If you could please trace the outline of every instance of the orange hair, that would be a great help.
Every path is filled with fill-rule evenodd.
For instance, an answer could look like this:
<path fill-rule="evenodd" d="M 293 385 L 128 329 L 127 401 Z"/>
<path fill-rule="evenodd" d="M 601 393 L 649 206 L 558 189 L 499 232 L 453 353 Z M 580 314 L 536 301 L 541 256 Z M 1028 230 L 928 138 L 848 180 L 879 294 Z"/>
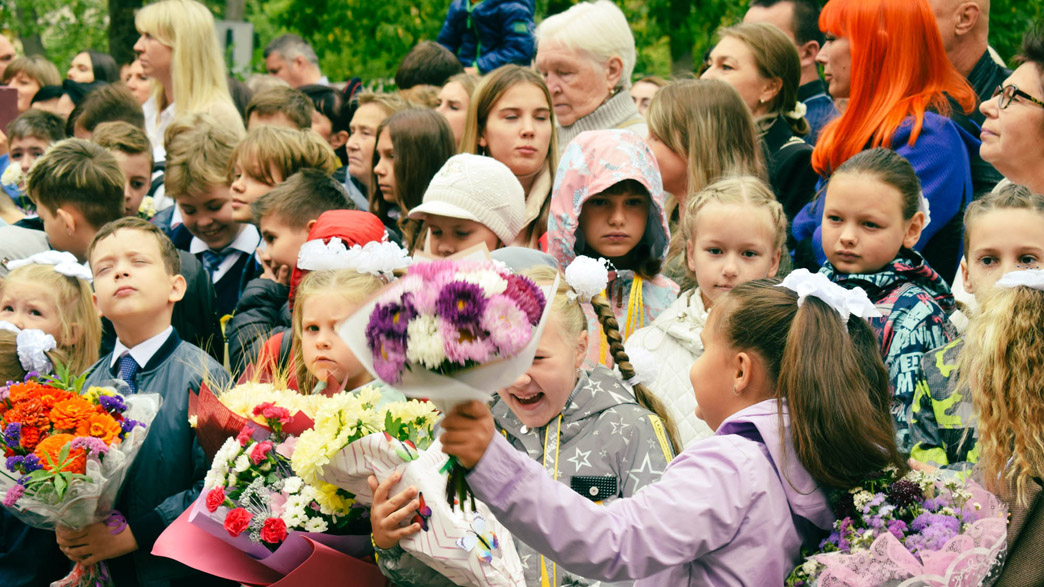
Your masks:
<path fill-rule="evenodd" d="M 849 103 L 844 113 L 823 129 L 811 160 L 819 175 L 828 176 L 849 158 L 869 147 L 891 147 L 890 138 L 907 117 L 914 117 L 909 144 L 913 146 L 922 128 L 925 111 L 930 110 L 946 116 L 952 111 L 947 95 L 954 99 L 966 113 L 972 111 L 976 102 L 974 90 L 948 60 L 938 30 L 935 18 L 926 0 L 833 0 L 825 5 L 819 19 L 820 29 L 830 35 L 847 38 L 850 44 L 851 72 Z"/>

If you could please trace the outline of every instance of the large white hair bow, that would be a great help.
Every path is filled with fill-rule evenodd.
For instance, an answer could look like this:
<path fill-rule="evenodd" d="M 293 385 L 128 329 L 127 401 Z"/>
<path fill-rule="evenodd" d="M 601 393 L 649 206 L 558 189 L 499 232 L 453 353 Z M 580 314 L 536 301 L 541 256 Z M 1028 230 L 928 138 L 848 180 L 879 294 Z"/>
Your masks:
<path fill-rule="evenodd" d="M 20 364 L 26 372 L 52 373 L 53 366 L 46 353 L 57 348 L 56 341 L 53 336 L 38 329 L 22 329 L 7 321 L 0 321 L 0 330 L 5 330 L 16 333 L 16 346 Z"/>
<path fill-rule="evenodd" d="M 575 299 L 578 299 L 582 302 L 588 302 L 595 296 L 604 291 L 608 283 L 608 261 L 603 258 L 596 259 L 582 255 L 575 258 L 566 268 L 564 273 L 566 281 L 575 293 Z M 574 298 L 571 294 L 569 298 Z"/>
<path fill-rule="evenodd" d="M 381 242 L 371 241 L 362 246 L 355 245 L 348 249 L 340 238 L 333 237 L 327 243 L 318 238 L 307 242 L 300 248 L 297 265 L 299 269 L 311 271 L 324 270 L 352 269 L 360 273 L 368 273 L 390 279 L 394 271 L 408 267 L 412 260 L 406 250 L 391 242 Z"/>
<path fill-rule="evenodd" d="M 838 312 L 843 320 L 847 321 L 850 315 L 855 315 L 865 319 L 880 317 L 881 315 L 869 298 L 864 290 L 860 288 L 847 289 L 833 282 L 823 274 L 810 272 L 806 269 L 797 269 L 789 274 L 779 286 L 792 290 L 798 295 L 798 306 L 800 307 L 808 296 L 816 297 L 826 303 Z"/>
<path fill-rule="evenodd" d="M 69 252 L 50 250 L 34 254 L 27 258 L 8 262 L 7 267 L 11 270 L 31 264 L 52 265 L 55 271 L 65 276 L 77 278 L 90 282 L 93 276 L 86 264 L 80 264 L 75 256 Z"/>
<path fill-rule="evenodd" d="M 1039 290 L 1044 290 L 1044 270 L 1034 269 L 1027 269 L 1009 272 L 1002 276 L 1002 278 L 996 282 L 996 286 L 1009 289 L 1021 286 L 1028 287 Z"/>

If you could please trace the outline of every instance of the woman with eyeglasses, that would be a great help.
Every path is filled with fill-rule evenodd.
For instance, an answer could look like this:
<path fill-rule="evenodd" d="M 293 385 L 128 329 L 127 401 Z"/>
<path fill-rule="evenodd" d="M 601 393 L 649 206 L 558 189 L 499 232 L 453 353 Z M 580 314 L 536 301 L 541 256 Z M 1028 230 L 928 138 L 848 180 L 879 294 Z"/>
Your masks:
<path fill-rule="evenodd" d="M 1044 149 L 1044 30 L 1039 22 L 1024 37 L 1020 53 L 1022 64 L 998 87 L 993 99 L 983 101 L 979 109 L 986 117 L 981 134 L 982 144 L 980 153 L 983 159 L 994 165 L 1005 177 L 1017 184 L 1025 186 L 1035 193 L 1044 193 L 1044 168 L 1041 164 L 1041 156 Z"/>
<path fill-rule="evenodd" d="M 980 141 L 954 119 L 972 110 L 977 100 L 973 89 L 948 60 L 928 0 L 833 0 L 824 6 L 819 23 L 827 38 L 816 60 L 822 63 L 830 94 L 837 100 L 848 100 L 844 112 L 822 130 L 812 157 L 813 168 L 826 179 L 848 159 L 866 149 L 883 146 L 894 150 L 912 163 L 927 200 L 931 219 L 915 247 L 933 268 L 949 282 L 954 278 L 962 250 L 961 212 L 973 195 L 971 165 Z M 818 198 L 806 206 L 794 219 L 792 232 L 799 244 L 794 253 L 796 265 L 815 269 L 826 261 L 820 238 L 823 198 Z"/>

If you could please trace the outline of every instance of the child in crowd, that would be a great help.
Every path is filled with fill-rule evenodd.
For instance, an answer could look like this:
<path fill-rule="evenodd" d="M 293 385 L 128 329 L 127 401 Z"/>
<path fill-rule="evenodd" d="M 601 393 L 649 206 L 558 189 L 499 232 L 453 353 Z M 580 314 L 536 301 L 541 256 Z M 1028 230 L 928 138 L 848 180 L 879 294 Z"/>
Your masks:
<path fill-rule="evenodd" d="M 607 130 L 582 133 L 566 148 L 559 165 L 552 197 L 548 230 L 548 248 L 563 271 L 577 255 L 606 258 L 612 263 L 606 295 L 617 320 L 624 325 L 622 331 L 624 341 L 636 330 L 649 324 L 677 298 L 678 286 L 660 273 L 670 236 L 664 211 L 664 194 L 658 169 L 652 153 L 643 139 L 628 131 Z M 588 359 L 590 365 L 612 365 L 612 358 L 596 321 L 590 316 Z"/>
<path fill-rule="evenodd" d="M 395 94 L 377 94 L 364 91 L 355 98 L 356 108 L 349 124 L 349 139 L 345 146 L 347 156 L 348 178 L 345 182 L 351 197 L 357 204 L 360 210 L 368 210 L 373 164 L 373 155 L 376 143 L 378 128 L 387 117 L 407 107 L 405 100 Z"/>
<path fill-rule="evenodd" d="M 844 287 L 865 289 L 882 314 L 870 322 L 881 344 L 881 354 L 888 369 L 893 393 L 892 414 L 896 424 L 898 446 L 905 453 L 913 446 L 907 424 L 923 354 L 950 341 L 951 333 L 947 316 L 954 309 L 954 301 L 948 286 L 912 247 L 917 243 L 927 218 L 919 206 L 921 190 L 915 171 L 908 161 L 895 152 L 883 147 L 861 152 L 842 164 L 834 173 L 827 187 L 823 205 L 822 241 L 828 260 L 820 272 Z"/>
<path fill-rule="evenodd" d="M 712 184 L 688 199 L 681 223 L 686 249 L 686 266 L 696 287 L 683 293 L 647 327 L 637 330 L 627 341 L 627 349 L 640 348 L 655 354 L 657 363 L 656 378 L 649 386 L 670 410 L 671 417 L 678 426 L 683 446 L 714 433 L 706 424 L 695 416 L 697 406 L 687 374 L 688 367 L 704 352 L 700 336 L 714 302 L 737 285 L 751 280 L 776 276 L 787 231 L 786 215 L 770 189 L 762 180 L 747 176 L 721 180 Z"/>
<path fill-rule="evenodd" d="M 433 176 L 457 150 L 447 119 L 432 110 L 411 108 L 392 114 L 379 125 L 373 159 L 373 169 L 370 187 L 369 209 L 383 221 L 392 239 L 400 241 L 410 252 L 422 246 L 424 237 L 420 221 L 409 219 L 408 212 L 422 203 L 424 193 Z"/>
<path fill-rule="evenodd" d="M 702 334 L 705 350 L 689 372 L 699 405 L 699 415 L 717 434 L 693 444 L 669 464 L 660 481 L 644 488 L 637 496 L 600 507 L 554 482 L 539 464 L 521 456 L 495 429 L 495 419 L 479 401 L 461 405 L 443 420 L 442 448 L 470 469 L 468 483 L 476 495 L 515 536 L 539 552 L 547 553 L 571 572 L 606 581 L 643 578 L 637 585 L 780 585 L 801 558 L 802 547 L 814 547 L 835 521 L 827 492 L 848 489 L 889 465 L 905 472 L 906 467 L 896 447 L 888 405 L 890 392 L 874 334 L 863 319 L 875 312 L 864 294 L 854 315 L 850 306 L 833 306 L 825 302 L 847 293 L 809 273 L 789 276 L 782 287 L 774 279 L 742 283 L 716 302 Z M 794 289 L 818 285 L 814 293 L 799 298 Z"/>
<path fill-rule="evenodd" d="M 261 271 L 254 259 L 254 251 L 260 243 L 260 235 L 253 225 L 241 224 L 235 220 L 226 171 L 239 136 L 235 131 L 225 129 L 208 115 L 197 114 L 175 120 L 167 130 L 165 183 L 167 195 L 175 199 L 184 229 L 188 232 L 189 238 L 175 231 L 174 245 L 191 253 L 201 262 L 214 287 L 218 317 L 232 313 L 246 282 Z"/>
<path fill-rule="evenodd" d="M 114 157 L 106 150 L 92 143 L 78 139 L 67 139 L 56 144 L 35 163 L 26 180 L 26 194 L 35 204 L 43 224 L 43 230 L 33 230 L 17 226 L 0 226 L 0 258 L 23 259 L 37 253 L 51 249 L 70 252 L 81 262 L 86 260 L 87 249 L 96 232 L 102 225 L 123 216 L 123 175 Z M 8 268 L 0 263 L 0 272 L 6 275 Z"/>
<path fill-rule="evenodd" d="M 1022 186 L 1007 184 L 969 205 L 964 216 L 964 256 L 960 266 L 965 290 L 974 295 L 979 307 L 985 302 L 986 295 L 1003 275 L 1013 271 L 1044 268 L 1044 196 L 1032 193 Z M 911 409 L 910 426 L 913 445 L 911 458 L 932 466 L 965 472 L 969 472 L 980 457 L 972 395 L 969 387 L 960 384 L 961 375 L 958 360 L 966 345 L 963 337 L 925 354 L 921 364 L 922 376 L 917 386 Z"/>
<path fill-rule="evenodd" d="M 89 269 L 78 263 L 72 254 L 55 251 L 48 251 L 31 256 L 25 260 L 9 262 L 11 270 L 0 287 L 0 320 L 8 322 L 21 329 L 38 329 L 55 337 L 57 348 L 70 360 L 66 365 L 71 373 L 82 373 L 98 359 L 101 336 L 101 324 L 92 300 Z"/>
<path fill-rule="evenodd" d="M 151 145 L 144 130 L 126 122 L 118 121 L 102 123 L 96 127 L 91 140 L 110 151 L 116 159 L 125 177 L 124 200 L 124 216 L 138 216 L 150 220 L 156 212 L 152 205 L 152 198 L 146 199 L 146 195 L 151 185 L 153 159 Z"/>
<path fill-rule="evenodd" d="M 90 139 L 98 125 L 106 122 L 123 121 L 145 130 L 145 119 L 141 107 L 131 92 L 121 84 L 115 85 L 104 85 L 89 91 L 70 114 L 66 123 L 66 133 L 79 138 Z"/>
<path fill-rule="evenodd" d="M 87 376 L 85 387 L 101 384 L 116 377 L 125 382 L 130 393 L 160 393 L 164 401 L 135 462 L 127 476 L 115 508 L 126 517 L 127 526 L 114 533 L 103 521 L 79 530 L 58 529 L 58 544 L 71 560 L 91 563 L 106 559 L 115 585 L 167 584 L 192 577 L 207 581 L 196 572 L 171 560 L 151 555 L 152 546 L 159 534 L 196 499 L 207 467 L 187 416 L 189 394 L 197 392 L 203 381 L 218 388 L 227 383 L 227 372 L 200 349 L 180 339 L 171 326 L 172 307 L 185 293 L 185 279 L 179 275 L 180 257 L 172 242 L 156 227 L 141 218 L 124 218 L 103 226 L 89 247 L 89 258 L 94 277 L 95 299 L 99 311 L 113 323 L 118 339 L 114 350 L 96 363 Z"/>
<path fill-rule="evenodd" d="M 267 125 L 262 125 L 251 129 L 237 146 L 228 161 L 227 174 L 231 184 L 232 218 L 238 223 L 253 223 L 251 204 L 278 184 L 301 169 L 310 168 L 320 169 L 329 175 L 337 170 L 339 163 L 333 150 L 313 131 L 302 131 Z"/>
<path fill-rule="evenodd" d="M 297 89 L 311 101 L 314 108 L 311 115 L 310 128 L 329 144 L 337 156 L 341 166 L 335 173 L 335 178 L 344 183 L 347 176 L 347 156 L 345 148 L 349 135 L 349 128 L 350 118 L 353 113 L 351 103 L 346 101 L 346 96 L 339 91 L 323 84 L 309 84 Z"/>
<path fill-rule="evenodd" d="M 468 114 L 471 97 L 479 81 L 478 76 L 466 73 L 462 73 L 452 76 L 439 90 L 437 98 L 438 102 L 435 109 L 447 119 L 454 134 L 454 139 L 459 145 L 463 136 Z"/>
<path fill-rule="evenodd" d="M 292 274 L 295 270 L 301 245 L 311 238 L 310 232 L 319 224 L 320 218 L 329 211 L 351 208 L 344 187 L 321 170 L 305 169 L 295 174 L 253 203 L 254 221 L 260 226 L 265 248 L 262 256 L 266 269 L 263 274 L 247 283 L 233 316 L 226 326 L 227 339 L 229 343 L 230 365 L 237 374 L 256 356 L 255 341 L 267 339 L 275 328 L 290 328 L 288 301 Z M 374 232 L 375 240 L 379 240 L 384 231 Z"/>
<path fill-rule="evenodd" d="M 409 218 L 422 221 L 427 228 L 427 236 L 422 248 L 425 252 L 440 257 L 446 257 L 479 244 L 485 244 L 489 252 L 512 243 L 524 225 L 525 196 L 518 181 L 509 168 L 492 158 L 469 154 L 460 154 L 451 157 L 433 177 L 425 192 L 423 202 L 409 212 Z"/>
<path fill-rule="evenodd" d="M 245 115 L 248 130 L 260 125 L 273 125 L 298 130 L 310 129 L 312 125 L 312 118 L 315 110 L 310 99 L 298 90 L 287 86 L 278 86 L 255 94 L 247 106 Z"/>
<path fill-rule="evenodd" d="M 240 357 L 238 364 L 253 362 L 255 368 L 247 367 L 246 374 L 256 369 L 263 372 L 274 371 L 275 367 L 286 365 L 290 362 L 292 337 L 283 335 L 292 328 L 291 309 L 293 305 L 297 286 L 306 274 L 306 270 L 297 265 L 291 275 L 288 297 L 265 305 L 257 303 L 257 312 L 250 312 L 245 308 L 240 308 L 240 314 L 247 314 L 239 318 L 235 317 L 235 326 L 230 333 L 230 354 Z M 347 247 L 382 241 L 386 236 L 383 225 L 373 214 L 352 210 L 332 210 L 321 214 L 309 232 L 307 242 L 328 243 L 336 239 Z M 290 387 L 296 389 L 296 376 L 289 383 Z M 298 265 L 302 262 L 299 254 Z"/>
<path fill-rule="evenodd" d="M 513 245 L 535 248 L 546 231 L 555 169 L 557 165 L 558 144 L 554 130 L 555 120 L 551 96 L 541 76 L 530 68 L 516 65 L 508 65 L 498 69 L 483 78 L 475 92 L 461 140 L 461 152 L 488 155 L 508 166 L 521 184 L 525 193 L 525 229 Z"/>
<path fill-rule="evenodd" d="M 19 164 L 23 178 L 27 176 L 37 160 L 53 145 L 65 138 L 64 123 L 57 115 L 37 109 L 31 109 L 11 122 L 6 129 L 10 149 L 8 155 L 10 165 Z M 21 219 L 22 214 L 19 210 L 30 212 L 36 210 L 31 200 L 24 197 L 24 186 L 6 185 L 3 187 L 19 209 L 8 205 L 5 200 L 0 207 L 0 218 L 10 225 Z"/>
<path fill-rule="evenodd" d="M 293 364 L 299 389 L 304 393 L 334 393 L 341 389 L 354 390 L 372 382 L 374 378 L 358 361 L 336 331 L 338 323 L 352 315 L 364 303 L 388 283 L 378 276 L 349 269 L 311 271 L 301 281 L 295 294 L 293 317 Z"/>
<path fill-rule="evenodd" d="M 589 343 L 585 314 L 575 293 L 563 278 L 549 300 L 553 306 L 530 369 L 510 386 L 500 391 L 492 404 L 491 432 L 507 441 L 507 449 L 554 479 L 551 483 L 565 492 L 576 492 L 575 498 L 605 505 L 651 489 L 675 454 L 667 439 L 665 422 L 635 401 L 631 388 L 621 379 L 633 377 L 626 353 L 619 346 L 616 357 L 622 376 L 600 365 L 589 371 L 582 368 Z M 388 490 L 399 480 L 393 475 L 378 487 L 374 477 L 369 483 L 376 489 L 370 517 L 380 566 L 397 585 L 428 586 L 450 584 L 396 547 L 401 538 L 421 530 L 417 523 L 400 530 L 401 513 L 411 506 L 395 514 L 395 503 L 405 503 L 417 493 L 413 491 L 384 502 Z M 595 583 L 582 578 L 588 572 L 570 573 L 552 561 L 554 551 L 523 543 L 528 538 L 516 535 L 519 553 L 522 558 L 527 585 L 573 586 Z M 546 266 L 524 272 L 539 283 L 550 285 L 557 271 Z M 605 325 L 615 330 L 615 320 Z"/>
<path fill-rule="evenodd" d="M 1044 455 L 1040 423 L 1044 417 L 1044 393 L 1039 370 L 1044 358 L 1042 315 L 1044 311 L 1044 273 L 1039 268 L 1008 273 L 998 280 L 983 301 L 981 312 L 970 321 L 963 355 L 961 385 L 971 387 L 978 430 L 978 469 L 987 490 L 994 493 L 1008 506 L 1011 517 L 1007 534 L 1007 549 L 1004 568 L 996 583 L 1002 585 L 1044 585 L 1044 568 L 1040 563 L 1044 474 Z"/>

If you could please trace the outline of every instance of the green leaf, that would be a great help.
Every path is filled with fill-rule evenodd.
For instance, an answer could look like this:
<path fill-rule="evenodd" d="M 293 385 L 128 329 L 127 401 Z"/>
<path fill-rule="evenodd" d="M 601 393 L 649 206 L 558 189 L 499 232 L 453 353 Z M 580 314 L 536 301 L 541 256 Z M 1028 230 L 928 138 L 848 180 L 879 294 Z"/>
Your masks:
<path fill-rule="evenodd" d="M 60 500 L 64 495 L 67 484 L 66 480 L 60 475 L 57 475 L 54 480 L 55 490 Z"/>
<path fill-rule="evenodd" d="M 59 469 L 66 464 L 69 454 L 71 446 L 71 443 L 65 444 L 59 452 L 58 459 L 61 465 L 58 467 Z"/>

